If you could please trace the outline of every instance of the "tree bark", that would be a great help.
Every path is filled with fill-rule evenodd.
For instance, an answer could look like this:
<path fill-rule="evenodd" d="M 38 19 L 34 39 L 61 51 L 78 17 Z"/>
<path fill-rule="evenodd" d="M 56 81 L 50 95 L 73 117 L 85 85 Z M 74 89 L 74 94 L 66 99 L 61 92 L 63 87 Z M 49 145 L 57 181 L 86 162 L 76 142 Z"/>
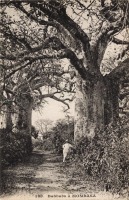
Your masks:
<path fill-rule="evenodd" d="M 102 77 L 101 77 L 97 80 L 85 81 L 87 80 L 82 80 L 80 76 L 78 74 L 76 82 L 76 92 L 75 113 L 75 120 L 74 139 L 76 143 L 81 137 L 87 137 L 92 139 L 95 135 L 95 131 L 103 129 L 105 125 L 107 125 L 112 122 L 112 123 L 116 122 L 116 120 L 118 117 L 119 106 L 118 103 L 119 85 L 115 81 L 113 82 L 112 80 Z"/>
<path fill-rule="evenodd" d="M 22 95 L 20 105 L 21 103 L 21 107 L 19 107 L 18 118 L 17 124 L 18 132 L 19 133 L 21 138 L 23 138 L 24 142 L 24 147 L 26 152 L 26 156 L 27 155 L 31 154 L 32 150 L 32 142 L 31 135 L 32 119 L 32 111 L 33 101 L 31 97 L 27 95 Z"/>
<path fill-rule="evenodd" d="M 6 113 L 6 126 L 7 130 L 11 132 L 12 130 L 13 125 L 12 120 L 12 102 L 7 105 L 6 106 L 6 110 L 7 108 Z"/>
<path fill-rule="evenodd" d="M 25 131 L 27 135 L 31 135 L 31 131 L 32 119 L 32 110 L 33 102 L 31 98 L 31 97 L 26 96 L 22 96 L 21 99 L 21 103 L 20 101 L 21 107 L 19 107 L 18 116 L 18 126 L 19 130 L 24 129 L 24 131 Z"/>
<path fill-rule="evenodd" d="M 106 76 L 104 80 L 105 84 L 105 96 L 104 113 L 104 124 L 107 125 L 110 123 L 116 123 L 118 119 L 119 115 L 119 100 L 118 102 L 119 94 L 119 81 L 118 83 L 116 79 L 113 79 L 115 80 L 108 78 L 107 80 Z"/>

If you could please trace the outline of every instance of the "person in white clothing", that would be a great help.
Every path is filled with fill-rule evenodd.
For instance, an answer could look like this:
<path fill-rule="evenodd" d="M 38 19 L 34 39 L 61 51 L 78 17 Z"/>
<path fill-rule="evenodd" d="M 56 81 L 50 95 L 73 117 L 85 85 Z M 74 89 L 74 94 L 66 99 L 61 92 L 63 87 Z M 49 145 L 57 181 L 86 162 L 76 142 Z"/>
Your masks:
<path fill-rule="evenodd" d="M 68 141 L 67 139 L 64 145 L 63 143 L 62 149 L 63 147 L 63 162 L 65 162 L 67 156 L 70 151 L 71 147 L 72 149 L 73 147 Z"/>

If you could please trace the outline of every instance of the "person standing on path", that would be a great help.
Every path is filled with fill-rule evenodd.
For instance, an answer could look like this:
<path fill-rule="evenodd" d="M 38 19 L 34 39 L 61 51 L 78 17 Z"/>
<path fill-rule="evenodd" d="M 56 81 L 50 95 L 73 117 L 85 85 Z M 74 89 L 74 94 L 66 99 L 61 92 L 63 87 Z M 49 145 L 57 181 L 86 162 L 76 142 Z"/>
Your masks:
<path fill-rule="evenodd" d="M 68 141 L 67 139 L 63 145 L 62 144 L 63 152 L 63 162 L 65 162 L 67 156 L 70 151 L 70 149 L 73 149 L 74 148 Z"/>

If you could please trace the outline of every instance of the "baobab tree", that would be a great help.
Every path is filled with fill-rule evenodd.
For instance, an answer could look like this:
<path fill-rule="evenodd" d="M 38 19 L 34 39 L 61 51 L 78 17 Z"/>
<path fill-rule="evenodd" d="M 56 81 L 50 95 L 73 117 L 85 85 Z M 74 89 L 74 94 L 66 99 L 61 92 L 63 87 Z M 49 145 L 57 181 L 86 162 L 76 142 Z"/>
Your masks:
<path fill-rule="evenodd" d="M 11 9 L 11 6 L 23 16 L 27 18 L 30 23 L 36 23 L 38 28 L 40 26 L 43 31 L 44 29 L 45 36 L 42 40 L 41 36 L 38 40 L 39 46 L 35 47 L 35 42 L 30 44 L 27 34 L 23 33 L 20 35 L 13 27 L 11 34 L 7 32 L 5 36 L 13 38 L 14 34 L 18 42 L 22 43 L 24 47 L 26 47 L 28 51 L 28 55 L 21 56 L 21 54 L 17 55 L 9 55 L 4 52 L 3 59 L 11 58 L 15 63 L 16 68 L 12 73 L 19 69 L 17 60 L 20 60 L 20 63 L 27 62 L 19 67 L 24 68 L 28 64 L 40 59 L 68 59 L 71 64 L 75 69 L 76 75 L 76 82 L 75 123 L 75 140 L 78 140 L 82 136 L 86 136 L 93 137 L 94 135 L 95 129 L 101 129 L 107 124 L 116 122 L 119 116 L 119 103 L 118 103 L 120 91 L 119 87 L 121 83 L 128 82 L 129 78 L 129 68 L 128 64 L 129 60 L 128 56 L 129 46 L 128 36 L 129 16 L 129 4 L 128 0 L 95 0 L 91 1 L 65 0 L 57 1 L 59 0 L 52 0 L 24 1 L 20 1 L 11 1 L 2 4 L 5 9 Z M 105 66 L 105 60 L 110 59 L 110 57 L 114 57 L 120 58 L 120 63 L 116 62 L 111 66 L 108 74 L 103 73 Z M 113 42 L 116 46 L 116 52 L 113 52 L 112 46 Z M 38 56 L 36 54 L 37 49 L 42 50 Z"/>
<path fill-rule="evenodd" d="M 3 93 L 3 107 L 2 111 L 6 114 L 6 127 L 11 129 L 13 125 L 16 126 L 20 131 L 22 128 L 26 129 L 26 134 L 30 135 L 31 131 L 32 110 L 39 108 L 40 110 L 40 106 L 45 103 L 45 99 L 50 98 L 54 100 L 58 101 L 64 104 L 66 109 L 70 108 L 69 107 L 68 101 L 72 101 L 73 100 L 74 88 L 72 89 L 70 84 L 74 85 L 69 81 L 68 71 L 64 71 L 58 70 L 58 67 L 56 66 L 57 71 L 52 72 L 54 71 L 50 69 L 51 64 L 49 61 L 49 67 L 48 65 L 44 63 L 44 69 L 42 70 L 40 63 L 35 63 L 31 66 L 32 68 L 33 69 L 20 70 L 19 72 L 5 80 L 4 84 Z M 66 79 L 63 75 L 67 75 Z M 66 94 L 67 92 L 67 96 L 66 98 Z M 72 95 L 70 94 L 73 93 Z"/>
<path fill-rule="evenodd" d="M 15 111 L 17 116 L 18 126 L 20 130 L 23 126 L 26 127 L 26 131 L 29 135 L 31 131 L 31 123 L 32 109 L 34 109 L 43 102 L 44 99 L 49 98 L 53 99 L 62 103 L 69 108 L 68 101 L 72 101 L 74 97 L 70 96 L 72 91 L 74 94 L 74 81 L 70 81 L 69 69 L 65 69 L 61 66 L 60 62 L 55 62 L 48 60 L 44 59 L 44 56 L 39 57 L 34 59 L 31 63 L 26 63 L 26 59 L 21 61 L 24 57 L 26 55 L 30 53 L 26 45 L 22 41 L 20 42 L 15 32 L 12 31 L 8 24 L 18 25 L 19 29 L 17 30 L 19 35 L 23 33 L 23 29 L 27 28 L 27 34 L 30 30 L 30 35 L 28 36 L 33 44 L 37 44 L 39 39 L 39 35 L 41 36 L 41 32 L 36 38 L 31 37 L 32 32 L 34 34 L 33 27 L 28 28 L 28 24 L 24 26 L 22 20 L 20 25 L 13 21 L 9 18 L 5 19 L 7 14 L 3 13 L 2 24 L 2 34 L 3 38 L 2 42 L 2 46 L 7 48 L 3 48 L 1 57 L 2 59 L 2 63 L 3 79 L 1 82 L 3 85 L 3 90 L 6 95 L 3 95 L 4 99 L 3 104 L 7 108 L 8 112 L 6 110 L 7 120 L 6 125 L 12 126 L 13 124 L 11 119 L 12 111 L 12 107 L 16 106 L 15 107 Z M 37 53 L 33 56 L 36 56 L 38 51 L 41 54 L 42 46 L 37 46 L 33 53 Z M 8 52 L 9 57 L 4 55 Z M 20 55 L 17 55 L 17 50 L 19 51 Z M 67 92 L 67 98 L 64 96 Z M 46 50 L 46 47 L 43 46 Z"/>

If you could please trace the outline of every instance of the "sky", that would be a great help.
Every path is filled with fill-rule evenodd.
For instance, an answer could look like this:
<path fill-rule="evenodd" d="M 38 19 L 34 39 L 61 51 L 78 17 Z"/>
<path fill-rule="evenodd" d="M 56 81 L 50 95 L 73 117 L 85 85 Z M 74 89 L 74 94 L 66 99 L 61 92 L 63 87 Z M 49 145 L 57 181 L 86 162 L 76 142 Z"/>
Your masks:
<path fill-rule="evenodd" d="M 51 99 L 48 99 L 48 103 L 43 106 L 45 107 L 41 109 L 39 113 L 39 111 L 33 111 L 32 114 L 32 125 L 36 126 L 36 121 L 38 121 L 40 119 L 49 119 L 53 121 L 54 122 L 55 122 L 60 119 L 65 118 L 66 114 L 66 113 L 63 112 L 63 109 L 64 105 L 66 109 L 66 106 L 61 103 Z M 70 102 L 70 109 L 68 111 L 70 116 L 74 116 L 74 101 L 72 102 Z"/>

